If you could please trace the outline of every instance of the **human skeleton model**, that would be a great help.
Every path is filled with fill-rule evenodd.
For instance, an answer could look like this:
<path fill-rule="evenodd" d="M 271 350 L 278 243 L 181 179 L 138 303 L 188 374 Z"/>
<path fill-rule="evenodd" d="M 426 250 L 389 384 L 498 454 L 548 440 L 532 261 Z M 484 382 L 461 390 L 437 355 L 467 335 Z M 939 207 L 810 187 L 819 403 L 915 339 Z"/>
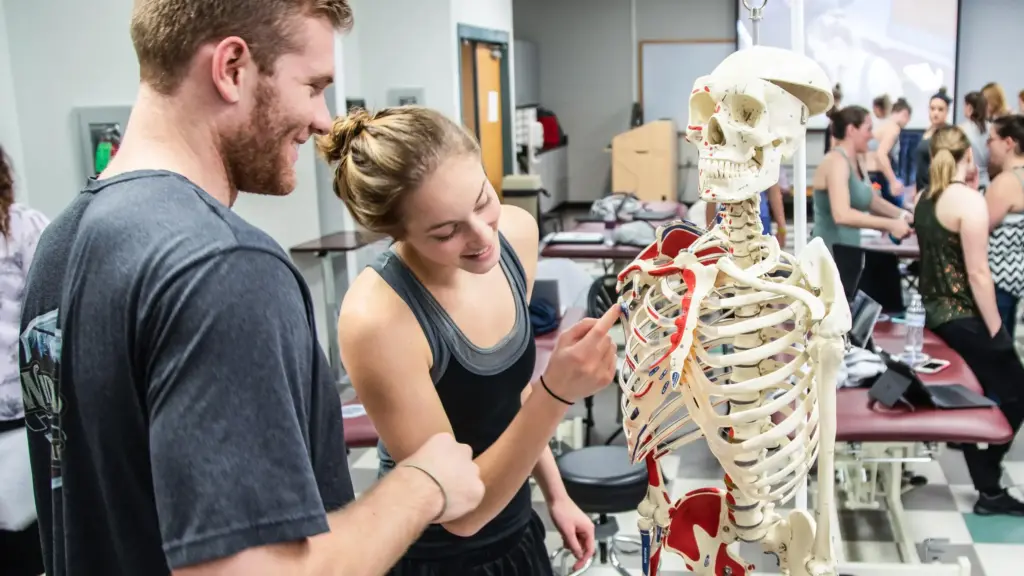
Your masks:
<path fill-rule="evenodd" d="M 632 461 L 646 463 L 649 477 L 648 494 L 639 506 L 644 575 L 656 576 L 664 549 L 681 555 L 693 573 L 712 576 L 747 576 L 755 569 L 737 556 L 738 542 L 757 542 L 777 557 L 784 574 L 795 576 L 835 575 L 828 511 L 833 504 L 836 377 L 844 351 L 844 336 L 850 326 L 850 313 L 835 264 L 821 240 L 811 241 L 799 258 L 782 251 L 774 237 L 762 235 L 758 194 L 777 181 L 781 160 L 794 152 L 809 118 L 832 107 L 830 82 L 819 66 L 809 59 L 779 48 L 755 47 L 729 55 L 710 75 L 699 79 L 692 90 L 687 138 L 699 149 L 699 180 L 703 200 L 725 204 L 720 224 L 707 232 L 682 222 L 659 228 L 656 241 L 619 275 L 619 294 L 627 329 L 626 357 L 619 375 L 625 431 Z M 657 460 L 702 436 L 723 467 L 726 490 L 700 488 L 671 503 Z M 801 509 L 782 517 L 774 509 L 794 496 L 819 458 L 817 520 Z"/>

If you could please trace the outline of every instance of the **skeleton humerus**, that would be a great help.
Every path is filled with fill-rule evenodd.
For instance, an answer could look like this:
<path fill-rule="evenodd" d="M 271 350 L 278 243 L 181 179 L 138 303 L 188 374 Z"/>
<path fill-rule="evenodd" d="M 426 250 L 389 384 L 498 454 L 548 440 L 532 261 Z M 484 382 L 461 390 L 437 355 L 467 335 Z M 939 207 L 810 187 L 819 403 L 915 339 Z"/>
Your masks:
<path fill-rule="evenodd" d="M 707 232 L 682 222 L 659 228 L 656 241 L 619 275 L 620 302 L 627 325 L 626 357 L 619 377 L 627 445 L 633 462 L 646 462 L 649 479 L 648 495 L 639 505 L 644 575 L 657 575 L 663 549 L 679 554 L 694 573 L 712 576 L 747 576 L 754 569 L 735 553 L 739 542 L 757 542 L 778 558 L 784 574 L 818 576 L 835 574 L 828 519 L 834 491 L 832 473 L 818 474 L 818 521 L 799 509 L 782 518 L 774 508 L 793 497 L 816 460 L 821 470 L 833 470 L 835 427 L 835 379 L 851 318 L 835 265 L 823 243 L 813 240 L 797 258 L 782 251 L 773 237 L 762 235 L 757 194 L 777 180 L 780 160 L 792 152 L 809 116 L 832 106 L 827 79 L 815 63 L 784 50 L 757 48 L 736 53 L 694 87 L 688 136 L 700 152 L 702 198 L 725 205 L 720 225 Z M 672 503 L 658 464 L 660 457 L 702 437 L 723 467 L 725 489 L 699 489 Z M 771 77 L 774 72 L 799 75 L 800 80 Z"/>

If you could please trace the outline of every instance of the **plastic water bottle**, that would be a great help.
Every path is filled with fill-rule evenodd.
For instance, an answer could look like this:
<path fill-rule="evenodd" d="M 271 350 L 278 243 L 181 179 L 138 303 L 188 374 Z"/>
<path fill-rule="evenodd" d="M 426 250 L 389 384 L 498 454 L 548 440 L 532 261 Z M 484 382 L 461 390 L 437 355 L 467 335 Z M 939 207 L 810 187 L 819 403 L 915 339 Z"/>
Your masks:
<path fill-rule="evenodd" d="M 612 210 L 608 210 L 604 216 L 604 245 L 610 247 L 614 246 L 616 244 L 614 236 L 615 228 L 617 227 L 618 219 L 617 221 L 616 211 Z"/>
<path fill-rule="evenodd" d="M 905 315 L 905 322 L 907 330 L 904 348 L 904 361 L 912 366 L 919 362 L 923 357 L 923 348 L 924 330 L 926 315 L 921 296 L 915 293 L 912 297 Z"/>

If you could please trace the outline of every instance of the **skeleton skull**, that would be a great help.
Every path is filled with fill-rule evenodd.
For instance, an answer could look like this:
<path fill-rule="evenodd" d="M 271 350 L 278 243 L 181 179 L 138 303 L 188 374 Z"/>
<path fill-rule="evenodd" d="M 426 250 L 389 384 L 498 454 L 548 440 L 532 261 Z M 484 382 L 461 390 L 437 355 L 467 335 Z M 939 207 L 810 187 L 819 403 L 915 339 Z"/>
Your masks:
<path fill-rule="evenodd" d="M 829 80 L 819 65 L 809 58 L 784 50 L 759 46 L 737 52 L 726 58 L 710 75 L 699 78 L 695 83 L 690 97 L 687 139 L 699 149 L 699 186 L 702 199 L 709 202 L 735 203 L 749 199 L 777 182 L 781 162 L 794 153 L 805 131 L 808 118 L 832 107 L 832 98 Z"/>

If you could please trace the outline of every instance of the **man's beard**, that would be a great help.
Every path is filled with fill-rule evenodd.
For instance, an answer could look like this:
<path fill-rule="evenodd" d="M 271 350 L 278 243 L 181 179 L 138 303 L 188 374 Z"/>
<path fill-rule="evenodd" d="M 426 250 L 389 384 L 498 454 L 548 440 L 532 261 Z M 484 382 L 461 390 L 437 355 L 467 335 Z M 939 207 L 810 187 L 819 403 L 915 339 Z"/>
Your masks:
<path fill-rule="evenodd" d="M 282 196 L 290 194 L 295 186 L 294 172 L 285 153 L 286 144 L 291 145 L 289 135 L 292 131 L 278 109 L 278 99 L 268 82 L 260 81 L 257 88 L 255 105 L 247 125 L 222 141 L 221 149 L 226 171 L 234 188 L 240 191 L 263 195 Z"/>

